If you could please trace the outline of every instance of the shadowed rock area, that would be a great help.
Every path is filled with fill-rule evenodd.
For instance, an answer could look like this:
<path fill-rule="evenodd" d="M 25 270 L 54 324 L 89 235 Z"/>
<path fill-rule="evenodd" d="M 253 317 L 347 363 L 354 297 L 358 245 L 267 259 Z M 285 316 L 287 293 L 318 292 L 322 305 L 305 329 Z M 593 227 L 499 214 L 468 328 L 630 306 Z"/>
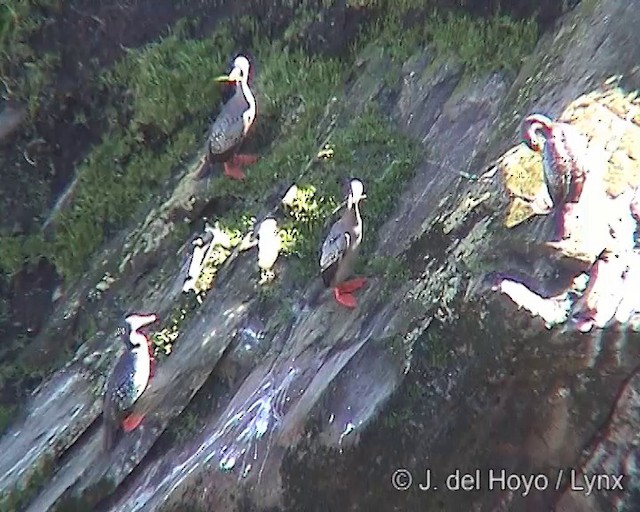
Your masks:
<path fill-rule="evenodd" d="M 552 216 L 535 216 L 526 205 L 542 185 L 540 159 L 518 145 L 521 118 L 535 111 L 571 122 L 599 149 L 607 167 L 609 192 L 637 186 L 640 114 L 637 28 L 640 14 L 632 0 L 581 3 L 545 32 L 515 77 L 500 70 L 469 77 L 459 59 L 438 54 L 433 45 L 418 46 L 399 60 L 386 45 L 368 44 L 326 106 L 315 132 L 318 152 L 326 151 L 352 119 L 364 118 L 373 106 L 394 133 L 405 135 L 419 149 L 411 177 L 402 183 L 387 221 L 364 227 L 368 254 L 398 263 L 404 271 L 395 279 L 390 269 L 365 268 L 369 283 L 357 293 L 358 309 L 351 311 L 337 305 L 315 275 L 296 285 L 294 258 L 281 258 L 275 268 L 276 280 L 264 289 L 258 283 L 257 250 L 241 243 L 219 251 L 210 289 L 198 300 L 182 291 L 201 217 L 221 217 L 235 199 L 218 193 L 216 180 L 195 180 L 203 154 L 197 154 L 173 175 L 166 195 L 109 242 L 83 277 L 66 288 L 33 342 L 37 348 L 75 335 L 77 323 L 91 318 L 95 327 L 64 365 L 38 386 L 0 440 L 0 486 L 7 510 L 179 511 L 371 510 L 582 511 L 637 510 L 640 506 L 637 435 L 640 425 L 638 361 L 640 335 L 624 326 L 585 333 L 546 328 L 543 321 L 482 284 L 486 274 L 497 271 L 526 276 L 543 288 L 555 288 L 576 266 L 548 255 L 543 246 L 555 228 Z M 170 347 L 135 409 L 146 414 L 141 427 L 121 437 L 112 452 L 102 453 L 101 397 L 106 375 L 119 349 L 114 329 L 124 312 L 151 311 L 179 326 L 155 344 Z M 537 488 L 489 489 L 489 470 L 507 475 L 540 475 Z M 287 218 L 281 199 L 293 183 L 287 183 L 256 206 L 255 217 Z M 481 476 L 470 491 L 445 490 L 445 477 L 457 471 Z M 381 153 L 378 181 L 394 171 L 400 160 Z M 303 183 L 322 157 L 311 153 L 294 183 Z M 611 476 L 590 494 L 581 489 L 593 475 Z M 430 468 L 433 490 L 420 491 Z M 6 110 L 11 119 L 5 130 L 14 129 L 16 110 Z M 255 221 L 238 238 L 250 239 Z M 175 235 L 183 223 L 190 228 L 186 236 Z M 376 178 L 365 182 L 365 191 L 375 187 Z M 622 474 L 622 490 L 611 484 Z"/>

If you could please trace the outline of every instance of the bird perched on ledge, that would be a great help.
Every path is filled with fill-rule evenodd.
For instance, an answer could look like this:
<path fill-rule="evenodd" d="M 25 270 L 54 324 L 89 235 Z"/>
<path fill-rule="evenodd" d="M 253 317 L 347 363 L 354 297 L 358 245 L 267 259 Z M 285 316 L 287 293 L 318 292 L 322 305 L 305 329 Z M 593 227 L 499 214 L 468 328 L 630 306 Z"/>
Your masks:
<path fill-rule="evenodd" d="M 325 286 L 333 288 L 334 296 L 337 302 L 346 307 L 354 309 L 357 305 L 356 298 L 351 294 L 366 284 L 366 279 L 362 277 L 348 280 L 352 272 L 363 237 L 363 224 L 359 206 L 361 200 L 365 198 L 363 182 L 354 178 L 350 183 L 350 188 L 347 200 L 347 207 L 340 219 L 334 223 L 322 245 L 320 260 L 321 275 Z"/>
<path fill-rule="evenodd" d="M 232 179 L 243 180 L 245 176 L 242 167 L 253 163 L 258 159 L 255 155 L 248 155 L 238 154 L 239 148 L 256 120 L 256 99 L 249 85 L 250 61 L 244 56 L 240 55 L 235 58 L 230 74 L 216 77 L 215 81 L 231 83 L 234 87 L 234 92 L 222 108 L 220 113 L 211 125 L 207 139 L 207 153 L 206 160 L 201 170 L 198 174 L 198 178 L 204 177 L 213 163 L 222 162 L 224 166 L 224 175 Z"/>
<path fill-rule="evenodd" d="M 147 387 L 152 371 L 150 350 L 147 336 L 139 330 L 143 327 L 157 321 L 157 316 L 153 314 L 133 314 L 126 317 L 124 339 L 126 347 L 125 351 L 118 359 L 108 379 L 103 403 L 104 449 L 109 450 L 113 445 L 116 435 L 120 428 L 128 433 L 138 427 L 143 420 L 143 416 L 131 412 L 135 403 Z"/>
<path fill-rule="evenodd" d="M 525 118 L 522 123 L 521 132 L 523 142 L 532 150 L 542 154 L 544 181 L 553 204 L 538 205 L 539 213 L 547 213 L 566 202 L 576 202 L 580 196 L 588 168 L 587 160 L 588 155 L 587 139 L 568 123 L 555 122 L 543 114 L 534 114 Z"/>

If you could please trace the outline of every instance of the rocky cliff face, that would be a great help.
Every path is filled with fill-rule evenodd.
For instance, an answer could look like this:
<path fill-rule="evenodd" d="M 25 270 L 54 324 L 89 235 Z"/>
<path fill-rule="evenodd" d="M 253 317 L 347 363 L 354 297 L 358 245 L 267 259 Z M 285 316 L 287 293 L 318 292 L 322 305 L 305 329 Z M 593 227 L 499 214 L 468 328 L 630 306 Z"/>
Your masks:
<path fill-rule="evenodd" d="M 313 278 L 300 284 L 293 255 L 278 262 L 275 281 L 265 288 L 257 284 L 256 249 L 221 248 L 201 279 L 214 283 L 200 303 L 181 291 L 192 248 L 191 239 L 174 234 L 183 220 L 198 220 L 206 206 L 212 219 L 221 215 L 227 193 L 216 188 L 221 181 L 195 181 L 199 155 L 180 171 L 165 200 L 109 244 L 85 277 L 67 289 L 35 343 L 70 336 L 79 318 L 94 317 L 96 328 L 67 363 L 32 394 L 22 413 L 0 440 L 0 487 L 5 493 L 5 506 L 33 510 L 416 510 L 635 510 L 638 506 L 637 441 L 638 415 L 637 334 L 626 328 L 578 332 L 546 329 L 542 321 L 481 284 L 487 271 L 524 273 L 541 285 L 553 287 L 567 268 L 540 248 L 553 232 L 553 216 L 533 216 L 525 204 L 541 185 L 541 162 L 518 145 L 518 125 L 525 114 L 538 111 L 573 122 L 603 154 L 612 187 L 631 188 L 637 184 L 640 110 L 633 91 L 640 88 L 638 26 L 640 15 L 631 0 L 583 2 L 543 36 L 516 76 L 497 71 L 470 76 L 458 60 L 439 53 L 433 45 L 412 47 L 405 55 L 375 41 L 356 57 L 353 69 L 324 108 L 312 142 L 323 156 L 309 155 L 292 180 L 301 186 L 332 149 L 338 156 L 342 139 L 367 147 L 373 132 L 348 132 L 352 119 L 386 118 L 392 129 L 380 132 L 385 139 L 408 138 L 413 149 L 399 152 L 398 145 L 350 160 L 349 172 L 368 172 L 365 187 L 381 198 L 386 190 L 374 188 L 392 175 L 400 185 L 386 221 L 367 225 L 365 250 L 378 259 L 361 270 L 370 279 L 354 312 L 338 307 Z M 106 373 L 118 349 L 112 329 L 123 310 L 153 311 L 168 321 L 154 339 L 158 347 L 172 352 L 161 363 L 138 407 L 148 415 L 141 427 L 122 438 L 112 453 L 101 453 L 100 396 Z M 288 183 L 252 211 L 258 220 L 273 213 L 284 226 L 290 211 L 279 205 Z M 533 488 L 512 477 L 509 488 L 489 490 L 489 469 L 509 475 L 538 475 Z M 445 477 L 458 471 L 480 476 L 469 492 L 445 490 Z M 610 476 L 593 493 L 577 489 L 597 474 Z M 305 102 L 292 101 L 289 122 L 304 114 Z M 428 467 L 437 490 L 418 491 Z M 613 484 L 623 474 L 622 489 Z"/>

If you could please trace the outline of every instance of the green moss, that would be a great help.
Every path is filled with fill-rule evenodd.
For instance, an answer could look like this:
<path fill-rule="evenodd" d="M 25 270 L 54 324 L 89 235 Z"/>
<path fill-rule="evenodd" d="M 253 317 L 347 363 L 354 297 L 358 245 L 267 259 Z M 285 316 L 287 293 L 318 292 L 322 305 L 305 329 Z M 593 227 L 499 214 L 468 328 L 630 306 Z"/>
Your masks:
<path fill-rule="evenodd" d="M 26 264 L 30 266 L 36 265 L 39 259 L 47 254 L 48 247 L 40 235 L 24 235 L 14 236 L 0 233 L 0 273 L 10 277 L 19 269 Z"/>
<path fill-rule="evenodd" d="M 112 231 L 121 228 L 141 206 L 151 199 L 179 164 L 201 144 L 200 138 L 206 127 L 206 116 L 219 97 L 219 91 L 212 77 L 224 70 L 231 49 L 228 29 L 221 29 L 210 38 L 199 40 L 185 39 L 183 29 L 179 28 L 163 40 L 138 50 L 131 51 L 104 79 L 104 86 L 125 89 L 131 119 L 130 124 L 123 130 L 119 128 L 119 116 L 112 116 L 113 127 L 77 170 L 79 181 L 76 194 L 69 207 L 57 220 L 51 257 L 61 274 L 68 278 L 76 276 L 84 270 L 88 259 Z M 151 143 L 164 145 L 161 152 L 151 147 Z"/>
<path fill-rule="evenodd" d="M 226 63 L 233 48 L 229 26 L 224 26 L 207 39 L 189 39 L 185 37 L 186 22 L 176 24 L 170 35 L 141 49 L 131 50 L 127 54 L 104 79 L 105 86 L 114 87 L 123 87 L 126 91 L 132 116 L 132 129 L 140 128 L 151 125 L 165 134 L 170 134 L 187 119 L 199 116 L 204 118 L 211 111 L 219 96 L 219 85 L 212 79 L 225 71 Z"/>
<path fill-rule="evenodd" d="M 102 243 L 110 232 L 123 226 L 145 201 L 153 197 L 159 186 L 165 183 L 174 168 L 188 156 L 191 144 L 196 144 L 196 137 L 188 126 L 167 139 L 167 145 L 164 152 L 159 154 L 140 143 L 130 131 L 120 138 L 108 135 L 79 169 L 79 181 L 76 194 L 71 206 L 61 214 L 56 223 L 55 236 L 50 255 L 58 270 L 65 277 L 75 277 L 85 268 L 87 260 Z"/>
<path fill-rule="evenodd" d="M 170 355 L 173 349 L 173 345 L 180 333 L 180 330 L 185 319 L 190 312 L 194 310 L 196 306 L 190 297 L 183 299 L 171 313 L 168 318 L 164 323 L 162 328 L 152 333 L 151 338 L 154 349 L 154 357 L 162 357 Z"/>
<path fill-rule="evenodd" d="M 452 355 L 451 349 L 446 340 L 442 335 L 441 329 L 438 328 L 440 324 L 434 324 L 424 332 L 422 337 L 417 340 L 419 346 L 419 350 L 422 354 L 426 355 L 428 364 L 435 368 L 445 368 L 451 359 Z"/>
<path fill-rule="evenodd" d="M 347 0 L 346 4 L 350 7 L 373 9 L 385 9 L 392 10 L 399 13 L 405 14 L 411 10 L 426 9 L 433 5 L 433 2 L 422 0 Z"/>
<path fill-rule="evenodd" d="M 130 53 L 104 79 L 104 86 L 125 89 L 132 120 L 125 130 L 118 129 L 120 116 L 112 115 L 113 128 L 78 168 L 79 181 L 76 194 L 67 210 L 62 213 L 56 223 L 53 246 L 34 248 L 34 252 L 27 251 L 22 238 L 13 238 L 0 253 L 0 267 L 7 272 L 14 271 L 34 254 L 50 256 L 64 277 L 73 278 L 83 271 L 90 256 L 113 230 L 120 228 L 159 187 L 183 159 L 199 147 L 207 122 L 207 115 L 215 105 L 219 96 L 218 86 L 210 78 L 224 71 L 233 44 L 228 29 L 219 31 L 210 38 L 201 40 L 185 39 L 181 28 L 161 41 Z M 279 45 L 255 39 L 256 55 L 263 68 L 257 85 L 262 117 L 266 122 L 284 129 L 310 130 L 340 78 L 338 62 L 313 59 L 300 52 L 290 52 Z M 266 187 L 282 176 L 292 176 L 299 158 L 306 158 L 314 138 L 308 134 L 303 145 L 296 139 L 291 146 L 276 148 L 274 158 L 251 173 L 249 203 L 257 201 Z M 162 138 L 151 140 L 164 144 L 163 152 L 149 148 L 148 133 L 162 133 Z M 235 184 L 222 180 L 216 193 L 223 195 L 232 192 Z M 301 107 L 296 118 L 286 118 L 293 101 Z"/>
<path fill-rule="evenodd" d="M 364 181 L 367 197 L 362 205 L 362 213 L 367 232 L 363 246 L 363 255 L 371 255 L 376 242 L 377 226 L 382 224 L 393 209 L 400 191 L 412 175 L 418 155 L 414 144 L 391 129 L 391 124 L 374 108 L 370 108 L 333 134 L 324 153 L 327 157 L 318 160 L 311 175 L 301 182 L 300 197 L 291 212 L 291 221 L 284 226 L 288 234 L 287 249 L 299 258 L 297 266 L 303 279 L 316 273 L 316 254 L 328 227 L 328 216 L 343 199 L 343 185 L 350 177 L 356 177 Z"/>
<path fill-rule="evenodd" d="M 369 40 L 373 37 L 383 46 L 390 51 L 393 57 L 404 60 L 414 53 L 419 46 L 432 45 L 440 57 L 445 58 L 450 55 L 456 56 L 465 66 L 466 72 L 472 76 L 495 69 L 517 70 L 525 57 L 532 52 L 538 37 L 537 25 L 534 20 L 515 21 L 506 16 L 497 16 L 486 19 L 473 17 L 457 12 L 450 12 L 444 15 L 435 11 L 424 18 L 417 16 L 408 16 L 407 13 L 420 7 L 410 0 L 389 10 L 385 17 L 377 21 L 369 32 L 364 35 L 364 40 Z"/>
<path fill-rule="evenodd" d="M 397 258 L 374 256 L 367 259 L 366 264 L 362 264 L 356 269 L 357 273 L 361 273 L 378 276 L 384 278 L 384 284 L 380 291 L 380 295 L 387 296 L 395 291 L 407 281 L 410 276 L 410 272 L 405 262 Z"/>
<path fill-rule="evenodd" d="M 27 0 L 18 0 L 13 2 L 0 4 L 0 49 L 3 64 L 12 57 L 11 52 L 19 45 L 24 44 L 24 39 L 30 33 L 39 25 L 41 20 L 37 17 L 33 15 L 32 8 L 38 3 Z"/>
<path fill-rule="evenodd" d="M 381 416 L 379 421 L 383 428 L 394 430 L 404 426 L 411 421 L 415 414 L 412 408 L 407 406 L 401 409 L 392 409 L 385 415 Z"/>
<path fill-rule="evenodd" d="M 219 95 L 218 86 L 210 79 L 225 69 L 234 46 L 229 25 L 205 39 L 190 39 L 185 36 L 187 25 L 181 22 L 168 37 L 140 49 L 131 51 L 101 81 L 120 102 L 119 90 L 127 101 L 105 107 L 112 128 L 78 168 L 79 183 L 71 205 L 57 218 L 53 244 L 44 244 L 40 238 L 15 238 L 5 235 L 0 253 L 0 270 L 11 273 L 28 261 L 43 255 L 51 258 L 65 278 L 73 278 L 81 273 L 90 257 L 112 232 L 122 227 L 140 207 L 153 197 L 178 165 L 201 145 L 209 113 L 215 108 Z M 274 141 L 251 170 L 251 178 L 245 186 L 222 179 L 215 181 L 216 195 L 242 193 L 243 200 L 230 217 L 236 217 L 258 208 L 265 191 L 282 181 L 299 179 L 315 186 L 330 177 L 346 177 L 347 170 L 364 178 L 383 172 L 384 179 L 372 181 L 365 212 L 368 222 L 378 222 L 384 217 L 380 212 L 393 206 L 393 195 L 384 193 L 394 181 L 401 180 L 410 166 L 404 156 L 377 160 L 374 149 L 379 141 L 387 154 L 397 141 L 381 140 L 390 135 L 377 125 L 376 115 L 369 115 L 366 120 L 335 134 L 339 152 L 336 158 L 316 162 L 314 158 L 325 135 L 318 128 L 332 94 L 336 93 L 349 66 L 344 61 L 309 56 L 258 36 L 255 22 L 240 19 L 235 22 L 243 34 L 254 32 L 251 50 L 260 64 L 255 86 L 260 107 L 259 134 Z M 406 15 L 422 5 L 407 0 L 393 4 L 394 9 L 368 29 L 346 60 L 350 61 L 364 45 L 374 41 L 386 46 L 392 59 L 401 61 L 415 51 L 418 45 L 432 42 L 440 53 L 456 53 L 472 73 L 498 67 L 514 68 L 534 44 L 536 32 L 533 23 L 516 23 L 504 18 L 477 20 L 458 15 L 443 17 L 434 14 L 414 27 L 407 26 Z M 334 178 L 318 189 L 318 201 L 329 208 L 341 198 Z M 315 243 L 315 221 L 308 220 L 314 227 L 298 227 L 307 232 L 308 247 L 295 250 L 301 255 L 309 254 L 311 242 Z M 354 149 L 374 152 L 364 159 L 354 157 Z M 382 8 L 385 2 L 369 2 L 368 7 Z M 406 147 L 399 147 L 397 154 L 407 154 Z M 130 121 L 121 128 L 122 115 Z M 353 166 L 366 160 L 366 165 Z"/>
<path fill-rule="evenodd" d="M 511 71 L 517 70 L 521 65 L 524 58 L 531 53 L 537 40 L 538 34 L 537 24 L 532 20 L 517 22 L 506 16 L 499 16 L 487 19 L 474 19 L 469 16 L 449 13 L 446 17 L 434 16 L 428 26 L 428 30 L 437 48 L 442 52 L 449 52 L 458 55 L 465 65 L 468 72 L 474 74 L 502 68 Z"/>
<path fill-rule="evenodd" d="M 0 79 L 7 95 L 26 104 L 30 115 L 34 116 L 39 106 L 43 89 L 47 86 L 51 79 L 51 71 L 59 64 L 59 55 L 52 53 L 37 53 L 28 43 L 30 37 L 47 22 L 49 13 L 60 8 L 61 0 L 14 0 L 0 5 Z"/>
<path fill-rule="evenodd" d="M 0 328 L 2 328 L 9 320 L 10 302 L 4 297 L 0 297 Z M 0 275 L 0 285 L 2 285 L 2 278 Z"/>

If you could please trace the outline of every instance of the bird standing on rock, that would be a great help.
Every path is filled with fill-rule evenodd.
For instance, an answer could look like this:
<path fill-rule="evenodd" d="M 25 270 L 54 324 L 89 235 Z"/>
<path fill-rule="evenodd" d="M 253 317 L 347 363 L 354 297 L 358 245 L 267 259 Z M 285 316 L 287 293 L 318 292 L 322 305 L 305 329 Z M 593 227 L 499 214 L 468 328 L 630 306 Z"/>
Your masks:
<path fill-rule="evenodd" d="M 321 276 L 326 287 L 333 287 L 334 296 L 337 302 L 346 307 L 354 309 L 357 305 L 356 298 L 351 294 L 366 284 L 366 279 L 361 277 L 350 280 L 346 280 L 352 273 L 362 240 L 363 234 L 363 224 L 359 206 L 360 201 L 365 198 L 363 182 L 354 178 L 350 183 L 350 189 L 347 200 L 347 208 L 340 219 L 333 224 L 327 237 L 322 244 L 320 260 Z"/>
<path fill-rule="evenodd" d="M 238 150 L 256 119 L 256 99 L 248 84 L 250 68 L 249 60 L 244 56 L 240 55 L 235 58 L 232 71 L 227 75 L 217 77 L 215 81 L 232 83 L 235 88 L 233 95 L 223 106 L 219 114 L 211 126 L 207 140 L 207 160 L 202 169 L 206 169 L 215 162 L 223 162 L 225 176 L 237 180 L 243 180 L 245 176 L 242 167 L 253 163 L 258 159 L 255 155 L 248 155 L 238 154 Z M 199 172 L 199 177 L 203 177 L 207 171 Z"/>
<path fill-rule="evenodd" d="M 579 198 L 586 175 L 587 166 L 586 161 L 588 151 L 586 138 L 568 123 L 555 122 L 543 114 L 533 114 L 524 119 L 521 128 L 523 142 L 532 150 L 542 154 L 544 180 L 553 205 L 539 205 L 540 213 L 549 213 L 554 207 L 558 207 L 566 202 L 575 202 Z"/>
<path fill-rule="evenodd" d="M 153 314 L 133 314 L 126 317 L 125 321 L 126 325 L 124 339 L 126 350 L 118 359 L 109 377 L 103 402 L 104 444 L 105 451 L 112 448 L 117 431 L 121 428 L 126 432 L 130 432 L 139 426 L 143 419 L 143 415 L 131 413 L 133 406 L 146 388 L 152 373 L 152 360 L 147 336 L 139 330 L 145 326 L 157 321 L 157 316 Z"/>

